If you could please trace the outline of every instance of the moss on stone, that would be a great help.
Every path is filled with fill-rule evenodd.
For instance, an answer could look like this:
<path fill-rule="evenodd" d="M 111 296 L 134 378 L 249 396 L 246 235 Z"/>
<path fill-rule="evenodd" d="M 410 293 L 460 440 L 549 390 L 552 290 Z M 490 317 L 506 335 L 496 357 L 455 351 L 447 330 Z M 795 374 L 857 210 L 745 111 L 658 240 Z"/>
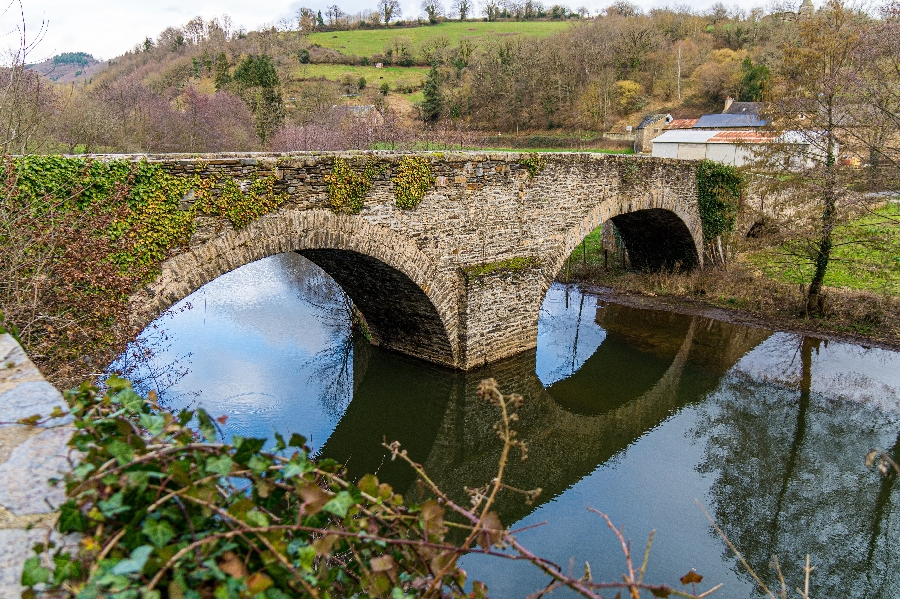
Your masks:
<path fill-rule="evenodd" d="M 522 257 L 516 257 L 489 263 L 466 266 L 462 269 L 466 280 L 471 280 L 502 272 L 509 273 L 514 273 L 540 267 L 540 261 L 535 256 L 524 256 Z"/>

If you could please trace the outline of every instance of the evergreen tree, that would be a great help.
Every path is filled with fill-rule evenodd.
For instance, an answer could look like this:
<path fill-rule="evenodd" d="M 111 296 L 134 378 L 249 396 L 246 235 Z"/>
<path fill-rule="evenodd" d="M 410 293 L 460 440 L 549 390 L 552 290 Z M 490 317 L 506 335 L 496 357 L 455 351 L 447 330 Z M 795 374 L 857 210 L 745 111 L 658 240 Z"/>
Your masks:
<path fill-rule="evenodd" d="M 442 79 L 436 65 L 433 64 L 425 83 L 423 91 L 424 100 L 421 105 L 423 119 L 427 124 L 438 120 L 443 107 L 443 99 L 440 86 L 441 86 Z"/>

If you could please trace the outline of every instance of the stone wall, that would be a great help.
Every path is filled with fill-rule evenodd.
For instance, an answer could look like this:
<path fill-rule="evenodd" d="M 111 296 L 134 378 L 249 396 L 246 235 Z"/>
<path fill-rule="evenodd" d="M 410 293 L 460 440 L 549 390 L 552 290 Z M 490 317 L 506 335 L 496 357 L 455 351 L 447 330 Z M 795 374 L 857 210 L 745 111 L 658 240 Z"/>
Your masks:
<path fill-rule="evenodd" d="M 347 289 L 373 327 L 373 332 L 382 345 L 453 367 L 467 369 L 535 346 L 537 313 L 544 294 L 573 249 L 600 223 L 628 214 L 620 228 L 633 263 L 650 268 L 699 265 L 703 254 L 701 224 L 696 202 L 695 164 L 682 161 L 579 153 L 530 154 L 457 152 L 417 154 L 427 158 L 436 181 L 416 209 L 402 210 L 395 205 L 393 176 L 403 154 L 394 152 L 323 153 L 136 157 L 159 163 L 172 174 L 235 179 L 243 188 L 259 177 L 275 177 L 275 190 L 288 198 L 280 208 L 237 231 L 210 217 L 198 217 L 192 244 L 163 264 L 161 276 L 134 299 L 134 317 L 141 325 L 215 277 L 247 263 L 279 252 L 298 251 L 318 263 Z M 338 159 L 346 160 L 358 173 L 371 163 L 380 169 L 358 215 L 339 215 L 331 212 L 326 179 Z M 526 257 L 535 264 L 528 273 L 496 273 L 474 285 L 462 273 L 469 267 L 501 263 Z M 384 263 L 383 277 L 356 277 L 373 270 L 361 256 Z M 189 209 L 194 198 L 191 192 L 183 199 L 183 209 Z M 388 279 L 397 283 L 393 294 Z"/>
<path fill-rule="evenodd" d="M 44 379 L 16 341 L 9 334 L 0 334 L 0 599 L 10 599 L 21 597 L 20 577 L 24 561 L 33 555 L 32 547 L 51 538 L 57 542 L 73 542 L 74 538 L 62 539 L 50 531 L 57 517 L 55 510 L 64 500 L 63 485 L 50 486 L 48 479 L 61 477 L 69 468 L 67 443 L 73 431 L 68 418 L 60 418 L 35 426 L 21 425 L 19 421 L 37 414 L 48 417 L 55 407 L 66 408 L 60 393 Z"/>

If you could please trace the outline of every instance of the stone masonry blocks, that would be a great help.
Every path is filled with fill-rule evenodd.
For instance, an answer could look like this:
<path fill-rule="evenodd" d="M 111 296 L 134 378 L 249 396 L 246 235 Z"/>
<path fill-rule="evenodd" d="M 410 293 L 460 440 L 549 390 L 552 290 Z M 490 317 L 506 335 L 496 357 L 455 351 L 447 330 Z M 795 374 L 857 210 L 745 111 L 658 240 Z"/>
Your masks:
<path fill-rule="evenodd" d="M 130 156 L 159 163 L 174 175 L 229 176 L 239 181 L 275 174 L 275 190 L 288 196 L 282 207 L 239 231 L 197 217 L 198 232 L 190 245 L 166 261 L 156 282 L 132 298 L 135 321 L 144 324 L 175 302 L 217 276 L 252 261 L 283 251 L 336 250 L 368 256 L 407 276 L 427 296 L 453 348 L 453 367 L 468 369 L 527 349 L 535 345 L 537 314 L 543 295 L 571 252 L 591 230 L 609 220 L 628 213 L 630 231 L 639 230 L 645 213 L 649 229 L 658 222 L 660 209 L 685 226 L 667 226 L 648 247 L 646 237 L 632 236 L 641 242 L 630 251 L 648 251 L 650 267 L 666 255 L 667 245 L 690 254 L 697 265 L 702 259 L 702 229 L 696 201 L 695 164 L 685 161 L 578 153 L 532 154 L 493 152 L 419 152 L 428 159 L 436 182 L 415 210 L 400 210 L 394 203 L 392 176 L 404 152 L 325 152 Z M 329 210 L 325 180 L 339 157 L 359 171 L 370 161 L 379 162 L 385 170 L 375 178 L 359 215 L 335 215 Z M 483 278 L 477 286 L 460 274 L 468 267 L 528 257 L 540 265 L 536 269 Z M 524 161 L 538 156 L 544 165 L 532 176 Z M 422 316 L 397 312 L 396 319 L 414 321 Z"/>

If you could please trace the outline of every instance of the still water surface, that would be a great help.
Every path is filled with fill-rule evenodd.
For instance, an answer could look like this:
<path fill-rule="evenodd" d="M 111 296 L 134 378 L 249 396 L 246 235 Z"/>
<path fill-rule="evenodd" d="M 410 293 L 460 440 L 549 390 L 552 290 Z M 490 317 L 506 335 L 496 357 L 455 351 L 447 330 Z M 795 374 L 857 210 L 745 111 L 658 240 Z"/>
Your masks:
<path fill-rule="evenodd" d="M 769 585 L 778 583 L 769 561 L 777 553 L 790 588 L 800 586 L 806 553 L 817 567 L 812 586 L 816 597 L 900 597 L 900 536 L 894 478 L 883 479 L 863 466 L 867 450 L 881 447 L 900 459 L 900 353 L 746 327 L 708 319 L 615 305 L 561 284 L 551 288 L 542 307 L 537 350 L 474 372 L 460 374 L 373 347 L 351 336 L 345 296 L 328 276 L 300 255 L 285 254 L 247 265 L 204 286 L 144 332 L 139 343 L 155 349 L 151 365 L 137 367 L 146 387 L 159 389 L 172 407 L 202 406 L 214 416 L 228 415 L 223 433 L 271 437 L 274 432 L 304 434 L 318 453 L 346 463 L 352 477 L 371 471 L 411 498 L 420 497 L 413 475 L 402 465 L 385 460 L 381 439 L 399 440 L 445 491 L 464 502 L 463 486 L 477 487 L 492 479 L 501 447 L 491 427 L 498 416 L 473 393 L 482 378 L 496 377 L 502 390 L 525 396 L 518 431 L 529 447 L 529 460 L 511 463 L 507 482 L 515 487 L 544 489 L 534 506 L 526 506 L 518 495 L 502 495 L 498 507 L 502 523 L 517 528 L 547 522 L 518 536 L 539 554 L 581 571 L 589 560 L 594 579 L 617 580 L 626 567 L 614 536 L 587 505 L 605 512 L 624 528 L 639 562 L 648 533 L 656 530 L 647 581 L 671 584 L 693 567 L 711 583 L 725 583 L 718 597 L 755 597 L 761 594 L 706 520 L 696 502 L 701 502 Z M 471 578 L 486 581 L 494 597 L 523 597 L 547 584 L 541 573 L 525 564 L 471 557 L 462 561 Z"/>

